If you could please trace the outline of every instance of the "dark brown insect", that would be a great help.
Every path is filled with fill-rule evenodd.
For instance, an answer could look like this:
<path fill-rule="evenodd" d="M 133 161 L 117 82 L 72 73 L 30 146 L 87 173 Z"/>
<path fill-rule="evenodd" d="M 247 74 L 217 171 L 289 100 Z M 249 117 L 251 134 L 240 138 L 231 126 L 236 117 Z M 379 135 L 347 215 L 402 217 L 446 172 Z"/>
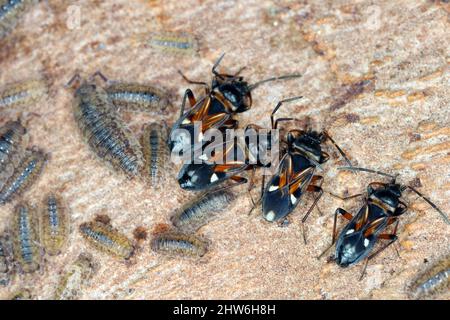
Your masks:
<path fill-rule="evenodd" d="M 47 160 L 47 155 L 43 151 L 36 149 L 27 150 L 24 157 L 4 185 L 0 191 L 0 205 L 4 204 L 12 200 L 17 196 L 21 194 L 33 184 L 39 176 Z"/>
<path fill-rule="evenodd" d="M 155 235 L 151 242 L 151 247 L 153 251 L 169 255 L 178 256 L 200 257 L 204 256 L 207 252 L 208 248 L 208 243 L 202 239 L 194 235 L 189 235 L 181 233 L 170 232 L 166 232 L 161 234 Z"/>
<path fill-rule="evenodd" d="M 40 217 L 40 239 L 46 253 L 50 255 L 56 255 L 60 254 L 67 241 L 70 227 L 69 222 L 69 218 L 67 210 L 61 198 L 54 194 L 50 194 L 45 197 Z"/>
<path fill-rule="evenodd" d="M 0 0 L 0 39 L 4 38 L 8 34 L 13 30 L 17 23 L 30 8 L 39 1 L 35 0 Z"/>
<path fill-rule="evenodd" d="M 46 79 L 33 79 L 9 84 L 4 87 L 0 90 L 0 109 L 5 108 L 12 108 L 36 103 L 44 96 L 48 94 L 48 85 Z M 0 18 L 1 16 L 1 7 L 0 9 Z"/>
<path fill-rule="evenodd" d="M 164 173 L 168 169 L 169 161 L 169 151 L 166 143 L 168 135 L 167 127 L 158 123 L 152 123 L 145 126 L 141 139 L 141 143 L 145 162 L 144 167 L 144 178 L 149 180 L 152 187 L 157 188 L 163 187 L 161 183 Z"/>
<path fill-rule="evenodd" d="M 408 288 L 408 293 L 411 298 L 416 299 L 422 299 L 429 298 L 441 293 L 445 292 L 449 292 L 450 288 L 450 256 L 446 256 L 430 268 L 418 276 Z"/>
<path fill-rule="evenodd" d="M 21 203 L 16 206 L 13 218 L 12 228 L 11 226 L 12 234 L 12 244 L 14 260 L 20 268 L 20 270 L 26 273 L 31 273 L 36 271 L 40 268 L 41 260 L 41 254 L 39 245 L 38 230 L 38 222 L 34 210 L 26 203 Z"/>
<path fill-rule="evenodd" d="M 143 166 L 143 158 L 139 143 L 130 130 L 126 128 L 122 120 L 116 112 L 105 90 L 91 81 L 82 81 L 75 91 L 73 106 L 74 115 L 82 134 L 92 150 L 102 159 L 111 164 L 113 168 L 126 173 L 128 176 L 133 177 L 139 174 Z M 68 87 L 77 80 L 82 80 L 77 73 L 68 84 Z"/>
<path fill-rule="evenodd" d="M 54 300 L 73 300 L 79 297 L 82 289 L 95 274 L 98 269 L 98 265 L 94 263 L 93 259 L 91 254 L 87 253 L 81 253 L 78 257 L 69 268 L 67 272 L 63 274 L 56 289 Z"/>
<path fill-rule="evenodd" d="M 224 212 L 235 197 L 229 190 L 220 190 L 215 192 L 209 192 L 198 197 L 182 206 L 170 219 L 173 225 L 180 230 L 184 232 L 191 233 L 195 232 L 200 228 L 215 218 L 220 214 Z"/>
<path fill-rule="evenodd" d="M 80 225 L 79 229 L 82 235 L 88 242 L 93 247 L 105 253 L 127 260 L 131 258 L 134 253 L 134 246 L 131 240 L 121 233 L 110 224 L 95 220 L 95 221 L 84 223 Z"/>

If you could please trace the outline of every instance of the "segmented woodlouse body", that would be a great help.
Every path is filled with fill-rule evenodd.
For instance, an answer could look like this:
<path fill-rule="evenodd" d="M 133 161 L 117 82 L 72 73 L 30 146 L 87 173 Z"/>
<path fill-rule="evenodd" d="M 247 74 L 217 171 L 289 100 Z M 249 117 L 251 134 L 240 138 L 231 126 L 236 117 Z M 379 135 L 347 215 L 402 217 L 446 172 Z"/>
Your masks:
<path fill-rule="evenodd" d="M 216 218 L 219 213 L 223 212 L 234 199 L 234 195 L 230 192 L 226 190 L 222 190 L 220 191 L 207 193 L 200 196 L 182 206 L 182 208 L 176 211 L 174 215 L 171 216 L 170 220 L 175 227 L 184 232 L 193 233 L 213 219 Z"/>
<path fill-rule="evenodd" d="M 109 224 L 106 224 L 99 221 L 92 221 L 80 225 L 79 229 L 82 235 L 88 242 L 93 247 L 101 251 L 126 260 L 132 257 L 134 253 L 134 247 L 132 241 Z"/>
<path fill-rule="evenodd" d="M 87 253 L 81 253 L 78 257 L 69 268 L 67 272 L 64 273 L 60 280 L 55 293 L 54 300 L 73 300 L 79 297 L 82 288 L 95 274 L 99 266 L 95 264 L 91 255 Z"/>
<path fill-rule="evenodd" d="M 200 257 L 204 256 L 207 252 L 208 248 L 208 243 L 200 238 L 194 235 L 189 235 L 181 233 L 169 232 L 155 235 L 151 242 L 151 246 L 152 250 L 156 252 L 170 255 L 174 255 L 196 257 Z"/>
<path fill-rule="evenodd" d="M 24 153 L 23 144 L 24 137 L 26 133 L 26 129 L 21 125 L 19 121 L 11 121 L 0 127 L 0 190 L 5 182 L 9 177 L 14 169 L 20 161 L 20 160 Z"/>
<path fill-rule="evenodd" d="M 194 55 L 198 53 L 199 47 L 198 40 L 193 36 L 187 33 L 169 32 L 164 32 L 160 33 L 151 33 L 147 43 L 153 48 L 160 51 L 168 53 L 177 54 Z"/>
<path fill-rule="evenodd" d="M 0 191 L 0 205 L 4 204 L 12 200 L 17 196 L 21 194 L 35 182 L 45 165 L 48 156 L 42 151 L 38 150 L 28 150 L 18 166 L 16 168 L 13 173 L 5 183 Z"/>
<path fill-rule="evenodd" d="M 11 108 L 37 103 L 43 96 L 47 95 L 48 89 L 47 82 L 43 79 L 32 79 L 6 85 L 5 87 L 0 90 L 0 108 Z"/>
<path fill-rule="evenodd" d="M 107 94 L 104 89 L 99 87 L 92 83 L 83 82 L 75 92 L 75 97 L 73 106 L 75 118 L 84 137 L 93 151 L 101 158 L 105 160 L 115 168 L 126 173 L 127 175 L 132 177 L 137 175 L 143 167 L 143 159 L 138 140 L 133 135 L 130 130 L 125 127 L 123 122 L 113 109 L 112 103 L 108 98 Z"/>
<path fill-rule="evenodd" d="M 30 290 L 28 289 L 19 289 L 19 290 L 12 294 L 10 298 L 10 300 L 29 300 L 33 299 L 33 296 Z"/>
<path fill-rule="evenodd" d="M 155 188 L 161 187 L 160 183 L 165 171 L 168 167 L 169 160 L 169 151 L 166 143 L 168 135 L 168 131 L 166 127 L 158 123 L 152 123 L 145 126 L 141 139 L 141 144 L 143 149 L 144 161 L 144 177 L 149 179 L 151 185 Z"/>
<path fill-rule="evenodd" d="M 168 94 L 161 89 L 151 85 L 137 83 L 133 83 L 111 82 L 105 89 L 110 99 L 117 108 L 122 108 L 126 110 L 150 112 L 157 112 L 166 109 L 170 103 L 168 99 Z"/>
<path fill-rule="evenodd" d="M 45 249 L 45 252 L 50 255 L 58 255 L 66 243 L 68 237 L 70 225 L 69 224 L 69 218 L 67 210 L 63 203 L 62 199 L 53 194 L 49 194 L 45 199 L 43 209 L 41 210 L 40 233 L 41 242 Z"/>
<path fill-rule="evenodd" d="M 420 299 L 429 298 L 440 293 L 444 292 L 448 292 L 450 288 L 450 256 L 448 256 L 443 259 L 439 261 L 429 269 L 416 278 L 414 282 L 410 286 L 408 291 L 411 298 L 416 299 Z"/>
<path fill-rule="evenodd" d="M 0 0 L 0 39 L 4 38 L 16 25 L 18 21 L 31 6 L 38 2 L 35 0 Z"/>
<path fill-rule="evenodd" d="M 7 255 L 8 255 L 7 248 L 6 240 L 2 235 L 0 238 L 0 286 L 5 286 L 9 284 L 10 277 L 9 276 L 10 267 Z"/>
<path fill-rule="evenodd" d="M 31 209 L 29 205 L 25 203 L 22 203 L 16 206 L 13 218 L 12 231 L 12 243 L 14 260 L 19 266 L 22 271 L 26 273 L 30 273 L 38 270 L 40 266 L 41 256 L 39 245 L 39 241 L 37 229 L 38 229 L 36 216 L 33 209 Z"/>

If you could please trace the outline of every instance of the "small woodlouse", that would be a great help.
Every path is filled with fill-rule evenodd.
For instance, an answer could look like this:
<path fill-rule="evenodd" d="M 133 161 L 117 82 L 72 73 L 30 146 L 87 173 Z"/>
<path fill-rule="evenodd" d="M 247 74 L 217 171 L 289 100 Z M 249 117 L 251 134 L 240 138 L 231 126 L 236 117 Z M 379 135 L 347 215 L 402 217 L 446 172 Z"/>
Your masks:
<path fill-rule="evenodd" d="M 155 235 L 151 242 L 151 246 L 152 250 L 156 252 L 170 255 L 174 255 L 196 257 L 200 257 L 204 256 L 207 252 L 208 248 L 208 243 L 200 238 L 194 235 L 183 234 L 183 233 L 169 232 Z"/>
<path fill-rule="evenodd" d="M 46 80 L 42 79 L 33 79 L 14 83 L 6 85 L 5 87 L 0 90 L 0 108 L 12 108 L 36 103 L 44 96 L 46 96 L 48 92 L 48 85 Z"/>
<path fill-rule="evenodd" d="M 60 279 L 59 283 L 56 289 L 54 297 L 55 300 L 73 300 L 79 297 L 82 287 L 87 284 L 90 279 L 94 276 L 98 268 L 98 266 L 93 261 L 92 255 L 88 253 L 81 253 L 78 257 Z"/>
<path fill-rule="evenodd" d="M 170 220 L 175 227 L 184 232 L 193 233 L 212 220 L 217 217 L 218 214 L 224 211 L 227 207 L 235 198 L 233 194 L 226 190 L 221 190 L 216 192 L 209 192 L 195 198 L 194 200 L 190 201 L 184 205 L 171 216 Z"/>
<path fill-rule="evenodd" d="M 40 222 L 40 234 L 41 242 L 47 254 L 52 255 L 56 255 L 60 254 L 62 249 L 65 245 L 68 238 L 70 225 L 69 224 L 69 218 L 67 210 L 61 198 L 53 194 L 50 194 L 45 197 L 43 207 L 41 211 Z"/>
<path fill-rule="evenodd" d="M 99 221 L 92 221 L 80 225 L 79 229 L 83 237 L 87 240 L 90 245 L 99 250 L 108 254 L 127 260 L 131 258 L 134 253 L 134 247 L 132 241 L 109 224 L 103 223 Z"/>
<path fill-rule="evenodd" d="M 6 240 L 2 235 L 0 238 L 0 286 L 5 286 L 9 284 L 9 273 L 10 269 L 9 265 Z"/>
<path fill-rule="evenodd" d="M 12 174 L 5 183 L 0 191 L 0 205 L 4 204 L 12 200 L 17 196 L 21 194 L 35 182 L 45 165 L 48 156 L 42 151 L 35 149 L 37 150 L 28 150 L 23 158 Z"/>
<path fill-rule="evenodd" d="M 5 179 L 7 179 L 16 165 L 20 162 L 21 157 L 23 157 L 24 150 L 23 147 L 24 142 L 23 141 L 26 133 L 26 129 L 21 125 L 19 121 L 11 121 L 0 127 L 0 187 L 1 189 Z"/>
<path fill-rule="evenodd" d="M 429 269 L 424 272 L 418 276 L 415 280 L 409 287 L 408 292 L 410 297 L 414 299 L 424 299 L 429 298 L 444 292 L 448 292 L 450 288 L 450 256 L 448 256 L 443 259 L 439 261 Z"/>
<path fill-rule="evenodd" d="M 38 2 L 37 0 L 0 0 L 0 39 L 4 38 L 16 25 L 19 20 L 30 7 Z"/>
<path fill-rule="evenodd" d="M 113 168 L 124 172 L 131 177 L 138 175 L 143 166 L 143 157 L 140 149 L 139 142 L 125 125 L 113 108 L 112 103 L 108 98 L 107 94 L 104 89 L 92 83 L 83 81 L 74 94 L 73 110 L 76 121 L 84 137 L 93 151 L 101 158 L 111 164 Z"/>
<path fill-rule="evenodd" d="M 10 296 L 10 300 L 30 300 L 34 298 L 30 290 L 25 288 L 23 288 L 16 291 Z"/>
<path fill-rule="evenodd" d="M 14 260 L 23 272 L 28 273 L 34 272 L 39 269 L 41 260 L 41 254 L 39 244 L 37 219 L 34 210 L 26 203 L 21 203 L 16 206 L 13 218 L 12 229 L 12 244 Z"/>
<path fill-rule="evenodd" d="M 170 160 L 169 155 L 169 151 L 166 143 L 168 135 L 167 127 L 158 123 L 152 123 L 145 126 L 141 138 L 141 142 L 144 158 L 144 177 L 149 179 L 151 185 L 155 188 L 162 187 L 161 182 L 163 176 L 168 166 Z"/>
<path fill-rule="evenodd" d="M 158 112 L 167 108 L 170 104 L 167 93 L 160 88 L 150 85 L 137 83 L 133 83 L 112 82 L 105 89 L 110 99 L 117 108 L 133 111 Z"/>
<path fill-rule="evenodd" d="M 199 47 L 198 40 L 193 36 L 187 33 L 181 32 L 162 32 L 160 33 L 151 33 L 147 43 L 153 48 L 162 52 L 176 54 L 195 55 L 198 53 Z"/>

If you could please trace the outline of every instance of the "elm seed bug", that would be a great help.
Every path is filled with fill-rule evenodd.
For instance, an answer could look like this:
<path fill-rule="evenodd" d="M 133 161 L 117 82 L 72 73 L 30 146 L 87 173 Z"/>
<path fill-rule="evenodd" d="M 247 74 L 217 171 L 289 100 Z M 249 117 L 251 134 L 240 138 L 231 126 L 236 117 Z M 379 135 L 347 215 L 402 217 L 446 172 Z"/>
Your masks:
<path fill-rule="evenodd" d="M 216 70 L 224 56 L 224 53 L 216 62 L 212 68 L 213 78 L 211 85 L 200 81 L 192 81 L 179 71 L 180 75 L 189 83 L 205 86 L 205 95 L 197 101 L 191 90 L 187 89 L 184 95 L 179 118 L 173 126 L 169 136 L 168 146 L 171 152 L 175 152 L 181 155 L 195 143 L 202 141 L 202 137 L 206 130 L 213 128 L 222 130 L 236 128 L 238 121 L 233 117 L 237 113 L 241 113 L 246 111 L 252 106 L 252 100 L 251 91 L 260 85 L 271 81 L 288 79 L 300 77 L 300 74 L 294 74 L 271 78 L 260 81 L 250 86 L 239 74 L 244 68 L 241 68 L 235 75 L 221 74 Z M 201 122 L 200 132 L 196 136 L 194 129 L 194 122 Z M 185 111 L 186 100 L 188 100 L 191 107 L 186 113 Z"/>
<path fill-rule="evenodd" d="M 387 183 L 379 182 L 373 182 L 368 185 L 367 190 L 367 197 L 364 201 L 364 204 L 355 216 L 342 208 L 338 208 L 335 212 L 332 240 L 331 244 L 319 257 L 323 256 L 334 244 L 336 244 L 334 260 L 339 266 L 344 267 L 351 266 L 365 259 L 366 261 L 361 275 L 360 280 L 364 277 L 368 263 L 371 260 L 397 240 L 397 232 L 400 216 L 407 212 L 408 207 L 402 200 L 402 192 L 409 190 L 415 193 L 424 200 L 439 213 L 448 225 L 450 221 L 446 214 L 439 209 L 434 203 L 413 187 L 408 185 L 403 185 L 396 182 L 397 176 L 390 175 L 379 171 L 363 168 L 350 166 L 338 168 L 340 170 L 346 170 L 363 171 L 373 173 L 391 178 L 391 181 Z M 336 230 L 337 215 L 342 215 L 349 222 L 336 237 Z M 384 246 L 372 253 L 375 245 L 379 239 L 388 241 Z M 394 225 L 393 231 L 389 233 L 385 233 L 389 225 Z M 364 195 L 358 194 L 340 199 L 344 200 Z"/>

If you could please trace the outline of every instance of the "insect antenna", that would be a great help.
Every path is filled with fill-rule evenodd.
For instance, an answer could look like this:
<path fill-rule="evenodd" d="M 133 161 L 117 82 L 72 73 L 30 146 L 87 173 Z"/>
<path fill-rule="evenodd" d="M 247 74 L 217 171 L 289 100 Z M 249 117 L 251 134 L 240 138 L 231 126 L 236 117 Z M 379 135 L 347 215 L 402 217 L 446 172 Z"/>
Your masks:
<path fill-rule="evenodd" d="M 257 82 L 249 86 L 249 90 L 252 91 L 256 88 L 262 84 L 269 82 L 280 80 L 286 80 L 291 79 L 298 78 L 302 76 L 302 74 L 289 74 L 287 75 L 286 75 L 275 77 L 268 78 Z"/>
<path fill-rule="evenodd" d="M 271 121 L 271 127 L 274 128 L 275 128 L 274 115 L 282 105 L 284 103 L 294 101 L 303 98 L 303 96 L 297 96 L 295 97 L 294 97 L 282 100 L 278 102 L 278 103 L 272 112 L 270 117 Z"/>
<path fill-rule="evenodd" d="M 414 188 L 410 186 L 402 186 L 402 189 L 409 189 L 414 192 L 424 200 L 434 209 L 440 214 L 446 223 L 450 225 L 450 221 L 447 215 L 432 202 L 432 201 L 417 190 Z"/>
<path fill-rule="evenodd" d="M 396 180 L 397 175 L 392 175 L 379 171 L 366 168 L 350 166 L 347 166 L 343 167 L 339 167 L 336 169 L 341 170 L 360 171 L 378 174 L 379 175 L 386 176 L 392 178 L 394 182 Z"/>

